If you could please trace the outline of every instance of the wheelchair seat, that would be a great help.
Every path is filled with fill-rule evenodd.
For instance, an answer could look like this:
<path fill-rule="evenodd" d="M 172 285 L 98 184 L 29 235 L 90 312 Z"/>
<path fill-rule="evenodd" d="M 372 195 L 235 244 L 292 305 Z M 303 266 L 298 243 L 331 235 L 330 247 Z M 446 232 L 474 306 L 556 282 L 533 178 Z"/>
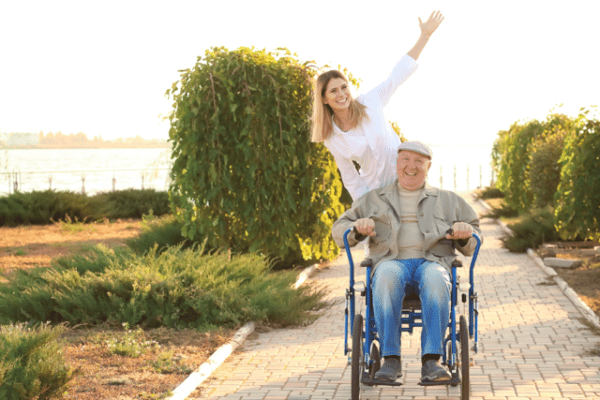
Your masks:
<path fill-rule="evenodd" d="M 403 304 L 402 306 L 403 310 L 420 310 L 421 308 L 421 303 L 420 299 L 418 295 L 413 293 L 413 294 L 404 297 Z"/>

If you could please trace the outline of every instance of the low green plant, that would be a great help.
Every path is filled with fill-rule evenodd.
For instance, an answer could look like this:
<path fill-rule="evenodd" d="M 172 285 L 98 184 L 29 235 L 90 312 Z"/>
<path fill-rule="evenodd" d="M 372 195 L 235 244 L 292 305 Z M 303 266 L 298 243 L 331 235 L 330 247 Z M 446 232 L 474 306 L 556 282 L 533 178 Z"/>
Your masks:
<path fill-rule="evenodd" d="M 516 217 L 520 214 L 518 211 L 512 208 L 503 201 L 502 201 L 497 205 L 491 205 L 492 210 L 488 213 L 483 216 L 484 217 L 496 219 L 505 218 L 511 218 Z"/>
<path fill-rule="evenodd" d="M 122 323 L 125 333 L 118 337 L 114 337 L 106 341 L 106 344 L 110 353 L 123 356 L 135 358 L 147 353 L 160 347 L 158 343 L 145 337 L 144 331 L 140 328 L 133 330 L 130 328 L 128 323 Z"/>
<path fill-rule="evenodd" d="M 170 351 L 161 352 L 151 363 L 152 368 L 157 372 L 164 374 L 175 373 L 189 373 L 193 370 L 187 366 L 183 365 L 177 360 L 174 357 L 174 353 L 172 350 Z"/>
<path fill-rule="evenodd" d="M 156 246 L 159 253 L 170 247 L 177 246 L 181 246 L 181 248 L 188 248 L 196 244 L 201 244 L 196 241 L 187 239 L 182 233 L 183 223 L 179 221 L 172 215 L 165 215 L 161 217 L 157 217 L 152 214 L 142 216 L 141 232 L 138 236 L 127 241 L 127 245 L 137 254 L 146 254 Z"/>
<path fill-rule="evenodd" d="M 98 230 L 92 225 L 85 224 L 86 218 L 81 222 L 77 217 L 71 218 L 67 214 L 63 220 L 56 221 L 52 221 L 60 226 L 61 231 L 71 234 L 77 234 L 84 231 L 94 231 Z"/>
<path fill-rule="evenodd" d="M 547 206 L 547 208 L 534 210 L 521 216 L 520 221 L 513 223 L 509 223 L 508 227 L 512 230 L 513 234 L 502 239 L 504 246 L 512 252 L 524 252 L 529 248 L 536 248 L 544 242 L 551 242 L 559 240 L 558 233 L 554 226 L 554 219 L 553 210 Z"/>
<path fill-rule="evenodd" d="M 504 198 L 504 193 L 499 189 L 495 187 L 486 187 L 480 191 L 476 194 L 477 199 L 485 200 L 489 199 Z"/>
<path fill-rule="evenodd" d="M 210 329 L 218 326 L 234 327 L 251 320 L 259 322 L 273 322 L 284 326 L 309 322 L 312 316 L 306 312 L 324 307 L 323 291 L 304 286 L 294 289 L 292 285 L 298 273 L 293 271 L 272 272 L 267 258 L 255 254 L 233 255 L 223 252 L 205 253 L 203 248 L 197 246 L 190 249 L 170 248 L 158 255 L 156 248 L 144 255 L 138 255 L 125 248 L 115 249 L 97 247 L 91 252 L 62 259 L 51 268 L 19 271 L 7 277 L 8 282 L 0 284 L 0 324 L 15 321 L 67 321 L 74 325 L 84 323 L 95 325 L 109 321 L 147 328 L 162 326 Z"/>
<path fill-rule="evenodd" d="M 17 249 L 15 253 L 16 256 L 21 256 L 26 255 L 26 252 L 22 249 Z"/>
<path fill-rule="evenodd" d="M 100 219 L 104 217 L 109 219 L 128 218 L 133 218 L 140 219 L 144 214 L 148 214 L 152 210 L 154 215 L 159 216 L 170 213 L 169 197 L 167 192 L 160 192 L 153 189 L 144 189 L 142 190 L 132 189 L 100 193 L 90 199 L 93 212 L 94 220 Z"/>
<path fill-rule="evenodd" d="M 62 354 L 62 347 L 59 340 L 61 333 L 65 330 L 64 326 L 50 327 L 47 323 L 35 326 L 23 323 L 0 326 L 0 398 L 8 400 L 33 399 L 46 400 L 60 398 L 70 380 L 74 377 L 75 372 L 66 364 Z"/>

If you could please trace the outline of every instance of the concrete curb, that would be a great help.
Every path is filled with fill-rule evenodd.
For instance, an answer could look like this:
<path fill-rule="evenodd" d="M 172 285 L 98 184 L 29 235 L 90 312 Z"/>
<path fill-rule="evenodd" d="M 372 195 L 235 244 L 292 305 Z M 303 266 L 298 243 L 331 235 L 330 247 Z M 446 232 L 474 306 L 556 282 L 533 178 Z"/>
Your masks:
<path fill-rule="evenodd" d="M 575 291 L 571 288 L 568 285 L 557 273 L 553 268 L 546 266 L 541 258 L 535 253 L 533 249 L 529 248 L 527 250 L 527 255 L 552 279 L 553 279 L 566 296 L 571 301 L 584 317 L 586 319 L 595 326 L 600 329 L 600 319 L 588 305 L 583 302 Z M 512 230 L 503 222 L 499 220 L 495 220 L 503 229 L 507 234 L 512 235 Z M 484 208 L 491 211 L 491 207 L 486 203 L 480 199 L 478 200 Z"/>
<path fill-rule="evenodd" d="M 249 334 L 253 332 L 255 328 L 254 322 L 249 322 L 237 331 L 233 339 L 215 351 L 208 360 L 186 378 L 172 393 L 171 397 L 166 398 L 166 400 L 184 400 L 212 374 L 233 352 L 240 344 L 242 344 Z M 293 286 L 296 289 L 306 281 L 309 277 L 313 275 L 317 268 L 316 264 L 304 269 L 299 275 L 297 280 Z"/>

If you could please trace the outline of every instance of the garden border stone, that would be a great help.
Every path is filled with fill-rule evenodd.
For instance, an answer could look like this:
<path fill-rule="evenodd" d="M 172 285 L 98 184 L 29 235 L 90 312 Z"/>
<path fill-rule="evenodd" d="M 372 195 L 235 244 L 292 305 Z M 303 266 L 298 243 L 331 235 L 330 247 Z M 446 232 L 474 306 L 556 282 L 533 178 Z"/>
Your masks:
<path fill-rule="evenodd" d="M 550 279 L 554 280 L 556 283 L 566 296 L 575 306 L 583 316 L 587 320 L 596 327 L 600 329 L 600 319 L 588 305 L 584 303 L 575 291 L 571 288 L 568 285 L 557 273 L 554 269 L 544 264 L 544 261 L 537 255 L 533 249 L 528 248 L 527 251 L 528 256 L 548 275 Z M 512 231 L 503 221 L 495 220 L 503 229 L 507 234 L 512 235 Z M 484 208 L 491 211 L 491 207 L 484 201 L 480 199 L 475 199 L 480 202 Z"/>
<path fill-rule="evenodd" d="M 236 332 L 233 339 L 223 345 L 213 353 L 209 359 L 193 372 L 178 386 L 166 400 L 184 400 L 212 374 L 233 352 L 237 347 L 243 343 L 248 336 L 254 331 L 255 327 L 254 322 L 249 322 Z M 304 269 L 299 275 L 297 280 L 293 286 L 297 288 L 315 273 L 317 269 L 317 264 Z"/>

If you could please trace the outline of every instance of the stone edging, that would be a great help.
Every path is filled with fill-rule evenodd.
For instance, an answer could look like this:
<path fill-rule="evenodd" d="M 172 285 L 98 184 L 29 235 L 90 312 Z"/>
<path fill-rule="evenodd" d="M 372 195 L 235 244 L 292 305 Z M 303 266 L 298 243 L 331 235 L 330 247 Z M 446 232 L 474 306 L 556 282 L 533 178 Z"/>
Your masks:
<path fill-rule="evenodd" d="M 568 285 L 557 273 L 553 268 L 546 266 L 541 258 L 530 248 L 527 249 L 527 254 L 550 278 L 556 282 L 556 283 L 566 296 L 575 306 L 584 317 L 593 325 L 600 329 L 600 319 L 590 307 L 582 301 L 576 292 L 571 288 Z M 508 235 L 512 234 L 512 230 L 502 221 L 498 219 L 495 220 Z M 478 199 L 479 203 L 481 203 L 484 208 L 491 211 L 491 207 L 482 200 Z"/>
<path fill-rule="evenodd" d="M 178 386 L 166 400 L 184 400 L 214 372 L 232 353 L 240 344 L 242 344 L 249 334 L 253 332 L 255 328 L 254 322 L 249 322 L 237 331 L 233 339 L 215 351 L 208 360 L 188 376 L 185 381 Z M 316 264 L 304 269 L 299 275 L 297 280 L 293 286 L 297 288 L 309 278 L 317 269 Z"/>

